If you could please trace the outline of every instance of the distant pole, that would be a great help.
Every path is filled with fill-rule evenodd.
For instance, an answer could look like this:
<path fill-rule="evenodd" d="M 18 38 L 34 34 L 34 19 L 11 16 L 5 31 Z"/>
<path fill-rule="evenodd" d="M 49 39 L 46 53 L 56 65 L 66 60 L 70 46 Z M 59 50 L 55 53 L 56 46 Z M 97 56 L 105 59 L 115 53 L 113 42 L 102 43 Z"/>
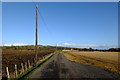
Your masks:
<path fill-rule="evenodd" d="M 36 37 L 35 48 L 36 60 L 37 58 L 37 54 L 38 42 L 38 5 L 36 5 Z"/>
<path fill-rule="evenodd" d="M 56 43 L 56 51 L 57 53 L 57 49 L 58 43 Z"/>

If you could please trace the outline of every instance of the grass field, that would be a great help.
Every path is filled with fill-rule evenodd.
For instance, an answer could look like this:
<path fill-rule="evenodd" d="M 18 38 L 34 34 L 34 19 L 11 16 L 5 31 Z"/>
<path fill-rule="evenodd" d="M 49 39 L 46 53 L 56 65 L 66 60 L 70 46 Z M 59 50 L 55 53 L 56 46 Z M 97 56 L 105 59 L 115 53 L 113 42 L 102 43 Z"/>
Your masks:
<path fill-rule="evenodd" d="M 33 63 L 34 63 L 35 53 L 35 51 L 33 50 L 18 50 L 6 49 L 4 50 L 3 48 L 2 53 L 2 75 L 3 77 L 6 76 L 6 67 L 10 68 L 9 69 L 9 70 L 11 77 L 14 73 L 15 69 L 15 64 L 17 64 L 18 68 L 19 71 L 21 68 L 21 63 L 26 64 L 24 63 L 28 61 L 28 60 Z M 44 50 L 39 50 L 38 53 L 38 57 L 41 58 L 44 56 L 49 54 L 53 52 L 54 51 Z"/>
<path fill-rule="evenodd" d="M 87 52 L 83 51 L 79 52 L 75 52 L 71 51 L 72 52 L 63 52 L 64 54 L 69 60 L 77 62 L 82 63 L 88 64 L 101 67 L 107 69 L 108 69 L 115 72 L 120 73 L 120 69 L 119 66 L 120 68 L 119 63 L 119 59 L 118 61 L 119 57 L 119 53 L 117 52 L 101 52 L 97 51 L 93 52 L 89 51 L 91 52 L 85 51 Z"/>

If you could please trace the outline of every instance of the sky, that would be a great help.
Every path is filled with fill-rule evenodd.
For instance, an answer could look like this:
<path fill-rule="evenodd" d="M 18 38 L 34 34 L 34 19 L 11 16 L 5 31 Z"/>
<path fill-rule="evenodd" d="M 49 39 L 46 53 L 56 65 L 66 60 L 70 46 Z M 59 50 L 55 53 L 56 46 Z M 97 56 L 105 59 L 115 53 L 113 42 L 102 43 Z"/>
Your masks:
<path fill-rule="evenodd" d="M 116 2 L 41 2 L 37 3 L 29 2 L 3 2 L 2 5 L 2 43 L 8 45 L 13 44 L 22 45 L 20 44 L 34 45 L 35 43 L 35 21 L 36 23 L 35 17 L 36 19 L 35 12 L 35 4 L 37 4 L 39 9 L 38 19 L 39 35 L 39 44 L 44 45 L 54 45 L 58 44 L 60 46 L 79 47 L 83 47 L 102 48 L 106 48 L 117 47 L 118 43 L 118 3 Z"/>
<path fill-rule="evenodd" d="M 2 0 L 2 2 L 34 2 L 32 1 L 39 2 L 118 2 L 120 0 Z"/>

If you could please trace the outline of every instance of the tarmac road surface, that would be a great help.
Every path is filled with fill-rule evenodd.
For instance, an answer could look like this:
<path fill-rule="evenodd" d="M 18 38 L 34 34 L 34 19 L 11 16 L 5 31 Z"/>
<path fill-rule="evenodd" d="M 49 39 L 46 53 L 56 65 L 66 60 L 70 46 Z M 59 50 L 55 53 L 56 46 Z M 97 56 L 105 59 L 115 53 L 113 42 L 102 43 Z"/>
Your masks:
<path fill-rule="evenodd" d="M 58 78 L 55 80 L 66 79 L 71 80 L 76 79 L 80 80 L 86 78 L 87 78 L 87 80 L 91 79 L 98 80 L 101 78 L 102 78 L 101 80 L 105 79 L 106 80 L 106 79 L 111 80 L 120 80 L 117 78 L 120 78 L 120 74 L 119 76 L 118 74 L 107 70 L 99 67 L 94 66 L 81 63 L 78 63 L 67 60 L 65 56 L 64 55 L 60 53 L 56 53 L 55 55 L 46 62 L 39 68 L 34 71 L 29 77 L 29 79 L 44 80 L 52 78 Z"/>

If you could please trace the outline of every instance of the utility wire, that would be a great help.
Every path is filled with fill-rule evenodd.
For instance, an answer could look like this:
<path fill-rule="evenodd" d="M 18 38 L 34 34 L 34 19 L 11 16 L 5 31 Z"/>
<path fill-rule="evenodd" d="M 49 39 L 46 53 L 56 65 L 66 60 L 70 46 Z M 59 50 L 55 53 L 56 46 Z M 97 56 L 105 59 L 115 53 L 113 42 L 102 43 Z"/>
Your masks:
<path fill-rule="evenodd" d="M 38 7 L 38 13 L 39 13 L 44 24 L 46 29 L 49 34 L 52 34 L 48 28 L 47 29 L 47 25 Z M 36 5 L 36 3 L 32 0 L 32 1 L 34 5 L 35 7 Z"/>

